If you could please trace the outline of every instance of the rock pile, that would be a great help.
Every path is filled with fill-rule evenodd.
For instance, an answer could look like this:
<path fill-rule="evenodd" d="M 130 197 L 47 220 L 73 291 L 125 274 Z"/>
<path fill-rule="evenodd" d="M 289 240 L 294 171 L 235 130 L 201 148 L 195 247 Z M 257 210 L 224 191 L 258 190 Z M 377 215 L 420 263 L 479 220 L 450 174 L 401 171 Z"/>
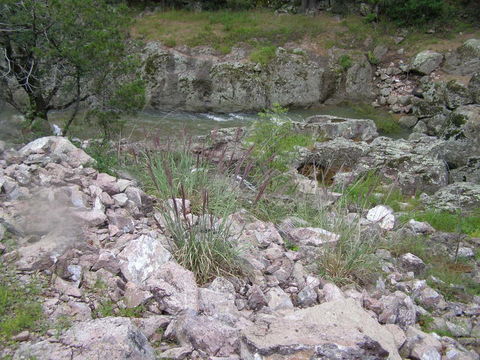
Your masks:
<path fill-rule="evenodd" d="M 378 254 L 387 278 L 369 292 L 349 287 L 341 289 L 312 273 L 312 254 L 325 246 L 331 246 L 340 240 L 338 235 L 319 228 L 303 227 L 287 221 L 278 226 L 257 220 L 244 212 L 233 213 L 229 220 L 245 251 L 242 256 L 250 275 L 242 280 L 218 277 L 201 288 L 196 282 L 194 274 L 175 262 L 171 240 L 161 231 L 162 220 L 151 206 L 156 201 L 144 193 L 134 182 L 99 173 L 90 167 L 95 161 L 62 137 L 40 138 L 17 151 L 2 149 L 0 155 L 0 230 L 6 228 L 15 238 L 18 246 L 0 249 L 2 262 L 10 263 L 27 276 L 39 272 L 50 279 L 50 286 L 43 300 L 43 311 L 53 321 L 65 316 L 72 320 L 72 326 L 59 334 L 52 330 L 39 334 L 19 334 L 16 339 L 23 344 L 17 349 L 3 348 L 0 356 L 12 355 L 14 359 L 89 359 L 100 358 L 123 359 L 154 359 L 156 350 L 161 358 L 182 359 L 364 359 L 400 359 L 403 355 L 415 359 L 479 359 L 477 355 L 452 338 L 422 332 L 417 324 L 421 315 L 432 312 L 436 329 L 448 329 L 467 345 L 478 344 L 480 299 L 465 304 L 449 302 L 416 275 L 423 274 L 425 266 L 421 259 L 411 254 L 404 254 L 396 259 L 386 250 Z M 395 228 L 395 215 L 390 208 L 378 207 L 366 212 L 362 227 L 385 232 L 407 232 L 412 235 L 436 232 L 427 224 L 412 222 L 402 229 Z M 99 309 L 106 299 L 118 309 L 144 308 L 140 318 L 116 317 L 99 317 Z M 379 138 L 370 145 L 343 139 L 350 147 L 360 146 L 360 154 L 378 160 L 377 148 L 386 148 L 387 140 Z M 400 142 L 392 147 L 391 153 L 403 152 L 398 158 L 408 162 L 425 153 Z M 422 169 L 410 170 L 423 175 L 437 171 L 435 162 Z M 445 178 L 439 177 L 427 184 L 441 186 Z M 287 240 L 296 244 L 297 250 L 288 250 L 285 244 Z M 337 144 L 339 139 L 324 144 Z"/>

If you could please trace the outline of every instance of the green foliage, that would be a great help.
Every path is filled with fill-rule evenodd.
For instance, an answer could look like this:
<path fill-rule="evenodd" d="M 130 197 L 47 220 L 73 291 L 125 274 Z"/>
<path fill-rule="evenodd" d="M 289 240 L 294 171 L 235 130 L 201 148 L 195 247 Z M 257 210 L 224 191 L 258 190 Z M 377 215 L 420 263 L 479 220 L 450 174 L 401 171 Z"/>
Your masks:
<path fill-rule="evenodd" d="M 353 65 L 352 60 L 349 55 L 343 54 L 345 55 L 341 55 L 338 60 L 338 63 L 342 71 L 346 71 Z"/>
<path fill-rule="evenodd" d="M 0 32 L 0 46 L 6 50 L 5 56 L 9 59 L 11 71 L 7 73 L 7 83 L 12 92 L 22 88 L 27 95 L 28 103 L 25 107 L 13 98 L 7 99 L 25 114 L 30 124 L 37 118 L 47 120 L 49 111 L 73 108 L 73 115 L 64 128 L 66 133 L 79 109 L 81 103 L 90 98 L 95 97 L 95 115 L 102 114 L 102 121 L 106 124 L 117 119 L 119 113 L 142 107 L 144 95 L 143 84 L 137 80 L 135 59 L 128 55 L 125 47 L 126 29 L 130 24 L 128 15 L 123 6 L 112 6 L 105 0 L 49 0 L 45 1 L 27 0 L 0 0 L 0 22 L 5 30 Z"/>
<path fill-rule="evenodd" d="M 103 142 L 99 143 L 94 142 L 84 150 L 97 162 L 92 166 L 100 172 L 109 174 L 113 176 L 117 175 L 115 170 L 119 168 L 119 160 L 117 156 L 113 150 L 107 142 Z"/>
<path fill-rule="evenodd" d="M 401 25 L 425 25 L 432 21 L 445 19 L 448 15 L 452 13 L 452 8 L 445 0 L 385 0 L 384 11 L 387 17 L 395 21 Z"/>
<path fill-rule="evenodd" d="M 266 164 L 269 168 L 281 171 L 286 171 L 289 165 L 296 155 L 296 147 L 304 147 L 313 146 L 314 140 L 311 135 L 298 133 L 294 130 L 292 121 L 286 115 L 287 109 L 283 108 L 275 103 L 272 108 L 259 113 L 260 119 L 254 123 L 247 141 L 253 144 L 253 154 L 259 164 Z"/>
<path fill-rule="evenodd" d="M 208 194 L 209 199 L 207 211 L 213 214 L 223 214 L 228 211 L 235 211 L 239 206 L 239 199 L 240 193 L 228 177 L 218 172 L 219 169 L 214 166 L 206 159 L 199 156 L 195 156 L 183 145 L 176 145 L 177 150 L 160 151 L 147 157 L 147 176 L 144 175 L 144 182 L 148 190 L 157 197 L 164 200 L 185 197 L 191 201 L 191 206 L 194 212 L 201 212 L 204 204 L 203 197 L 205 190 Z"/>
<path fill-rule="evenodd" d="M 254 51 L 250 54 L 250 57 L 251 61 L 258 63 L 264 66 L 268 65 L 275 57 L 276 53 L 276 46 L 266 46 L 258 49 Z"/>
<path fill-rule="evenodd" d="M 114 301 L 110 300 L 104 300 L 100 305 L 96 311 L 98 317 L 100 318 L 114 316 L 137 318 L 143 317 L 142 316 L 145 311 L 145 307 L 141 305 L 133 308 L 119 308 Z"/>
<path fill-rule="evenodd" d="M 480 228 L 480 214 L 474 213 L 469 215 L 463 214 L 456 214 L 443 211 L 427 210 L 423 211 L 419 211 L 406 215 L 403 219 L 412 218 L 418 221 L 423 221 L 427 222 L 439 231 L 452 232 L 457 232 L 472 235 L 478 232 Z"/>
<path fill-rule="evenodd" d="M 26 283 L 20 282 L 11 271 L 1 266 L 0 271 L 0 341 L 6 341 L 12 336 L 24 330 L 35 330 L 39 323 L 42 317 L 42 310 L 41 305 L 37 298 L 41 291 L 40 285 L 36 282 Z"/>
<path fill-rule="evenodd" d="M 196 278 L 197 283 L 204 284 L 219 276 L 233 277 L 240 276 L 245 274 L 245 269 L 240 257 L 241 255 L 241 250 L 235 240 L 231 238 L 230 224 L 226 212 L 221 220 L 220 220 L 205 212 L 200 214 L 196 223 L 191 220 L 179 209 L 175 207 L 165 207 L 162 211 L 163 218 L 165 222 L 167 233 L 173 238 L 175 247 L 173 254 L 178 263 L 193 272 Z M 208 195 L 206 192 L 204 200 L 207 203 Z M 209 206 L 204 203 L 204 210 Z"/>
<path fill-rule="evenodd" d="M 380 62 L 378 58 L 372 53 L 374 52 L 369 51 L 367 54 L 367 58 L 370 63 L 370 64 L 374 65 L 378 65 Z"/>
<path fill-rule="evenodd" d="M 258 49 L 283 45 L 287 42 L 298 40 L 299 38 L 316 36 L 324 32 L 324 27 L 321 22 L 313 18 L 301 15 L 277 16 L 271 11 L 267 10 L 233 11 L 213 11 L 191 12 L 183 10 L 171 10 L 156 13 L 136 19 L 134 26 L 134 34 L 148 40 L 159 40 L 163 42 L 167 39 L 175 41 L 177 45 L 183 44 L 189 46 L 209 45 L 223 53 L 228 53 L 233 46 L 244 43 Z"/>

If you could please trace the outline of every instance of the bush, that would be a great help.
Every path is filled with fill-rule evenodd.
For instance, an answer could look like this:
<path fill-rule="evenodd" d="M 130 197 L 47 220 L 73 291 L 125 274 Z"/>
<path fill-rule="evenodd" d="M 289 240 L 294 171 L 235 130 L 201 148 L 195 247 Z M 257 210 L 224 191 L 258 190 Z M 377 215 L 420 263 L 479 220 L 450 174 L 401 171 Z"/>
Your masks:
<path fill-rule="evenodd" d="M 338 59 L 338 63 L 341 68 L 343 71 L 347 71 L 352 65 L 352 59 L 347 55 L 343 55 Z"/>
<path fill-rule="evenodd" d="M 443 0 L 387 0 L 384 9 L 385 15 L 396 22 L 401 25 L 425 25 L 432 21 L 444 19 L 448 14 L 452 12 L 452 7 Z"/>

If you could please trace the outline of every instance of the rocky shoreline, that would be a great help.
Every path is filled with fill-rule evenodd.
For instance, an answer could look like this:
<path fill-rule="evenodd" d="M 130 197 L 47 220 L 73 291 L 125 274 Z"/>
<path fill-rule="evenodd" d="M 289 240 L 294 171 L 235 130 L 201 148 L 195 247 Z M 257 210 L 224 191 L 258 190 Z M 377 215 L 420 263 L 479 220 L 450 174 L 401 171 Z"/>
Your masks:
<path fill-rule="evenodd" d="M 321 229 L 284 222 L 276 224 L 261 221 L 242 211 L 231 215 L 229 220 L 240 244 L 248 245 L 242 256 L 251 271 L 247 278 L 218 277 L 204 286 L 198 286 L 194 274 L 174 261 L 172 243 L 162 229 L 162 217 L 157 210 L 157 200 L 144 193 L 134 181 L 116 178 L 93 169 L 94 160 L 63 137 L 39 138 L 19 150 L 0 148 L 1 237 L 11 236 L 15 245 L 1 246 L 1 262 L 13 267 L 24 281 L 39 274 L 47 284 L 42 294 L 42 311 L 53 323 L 65 317 L 71 320 L 70 326 L 58 333 L 51 328 L 39 333 L 25 331 L 15 336 L 13 344 L 3 347 L 0 356 L 16 359 L 90 359 L 94 358 L 137 359 L 338 359 L 480 359 L 474 349 L 478 349 L 480 296 L 467 296 L 465 302 L 448 300 L 431 286 L 432 279 L 423 278 L 427 266 L 422 259 L 410 253 L 394 254 L 381 247 L 375 254 L 381 262 L 383 274 L 374 286 L 362 288 L 349 285 L 341 288 L 312 272 L 312 254 L 339 239 L 337 235 Z M 374 124 L 359 120 L 314 117 L 304 125 L 332 138 L 303 151 L 296 161 L 295 168 L 310 163 L 342 169 L 333 175 L 334 181 L 345 181 L 374 168 L 406 191 L 426 193 L 422 200 L 434 207 L 466 211 L 480 206 L 480 185 L 466 182 L 453 183 L 461 166 L 451 170 L 446 165 L 457 146 L 471 148 L 459 140 L 444 140 L 416 134 L 409 140 L 394 140 L 377 136 Z M 480 239 L 437 231 L 428 224 L 412 220 L 403 225 L 390 207 L 381 205 L 359 214 L 363 234 L 376 233 L 385 238 L 428 238 L 430 243 L 459 254 L 472 261 Z M 219 153 L 239 152 L 239 141 L 230 130 L 221 130 L 211 134 L 209 153 L 212 159 Z M 316 181 L 300 175 L 295 175 L 301 191 L 317 201 L 325 198 Z M 125 309 L 143 308 L 140 317 L 125 317 Z M 421 323 L 431 318 L 432 333 L 422 332 Z M 113 309 L 104 317 L 99 310 L 107 300 Z M 470 275 L 479 282 L 479 264 L 477 259 Z M 369 129 L 372 138 L 356 139 Z"/>

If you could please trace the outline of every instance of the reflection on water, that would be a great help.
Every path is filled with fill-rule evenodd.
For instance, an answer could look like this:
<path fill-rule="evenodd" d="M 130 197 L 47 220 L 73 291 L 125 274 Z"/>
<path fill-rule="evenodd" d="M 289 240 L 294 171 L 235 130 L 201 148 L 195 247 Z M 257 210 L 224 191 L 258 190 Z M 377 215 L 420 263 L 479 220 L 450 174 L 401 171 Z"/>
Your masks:
<path fill-rule="evenodd" d="M 259 118 L 258 114 L 252 113 L 248 114 L 244 113 L 215 114 L 209 113 L 192 113 L 172 111 L 168 112 L 162 111 L 145 111 L 138 114 L 133 118 L 127 118 L 125 127 L 122 136 L 134 141 L 140 140 L 151 137 L 169 138 L 183 134 L 193 135 L 191 136 L 207 134 L 211 129 L 242 126 L 247 126 Z M 309 110 L 298 110 L 292 111 L 287 114 L 293 121 L 301 121 L 312 115 L 323 114 L 354 118 L 367 118 L 366 114 L 354 106 L 346 105 L 335 105 Z M 21 142 L 21 118 L 14 111 L 0 108 L 0 139 L 12 142 Z M 85 126 L 80 120 L 71 129 L 70 136 L 82 138 L 96 138 L 101 136 L 101 131 L 92 124 Z M 53 123 L 61 124 L 68 115 L 64 113 L 51 113 L 50 118 Z M 374 116 L 392 116 L 385 112 L 377 111 Z"/>

